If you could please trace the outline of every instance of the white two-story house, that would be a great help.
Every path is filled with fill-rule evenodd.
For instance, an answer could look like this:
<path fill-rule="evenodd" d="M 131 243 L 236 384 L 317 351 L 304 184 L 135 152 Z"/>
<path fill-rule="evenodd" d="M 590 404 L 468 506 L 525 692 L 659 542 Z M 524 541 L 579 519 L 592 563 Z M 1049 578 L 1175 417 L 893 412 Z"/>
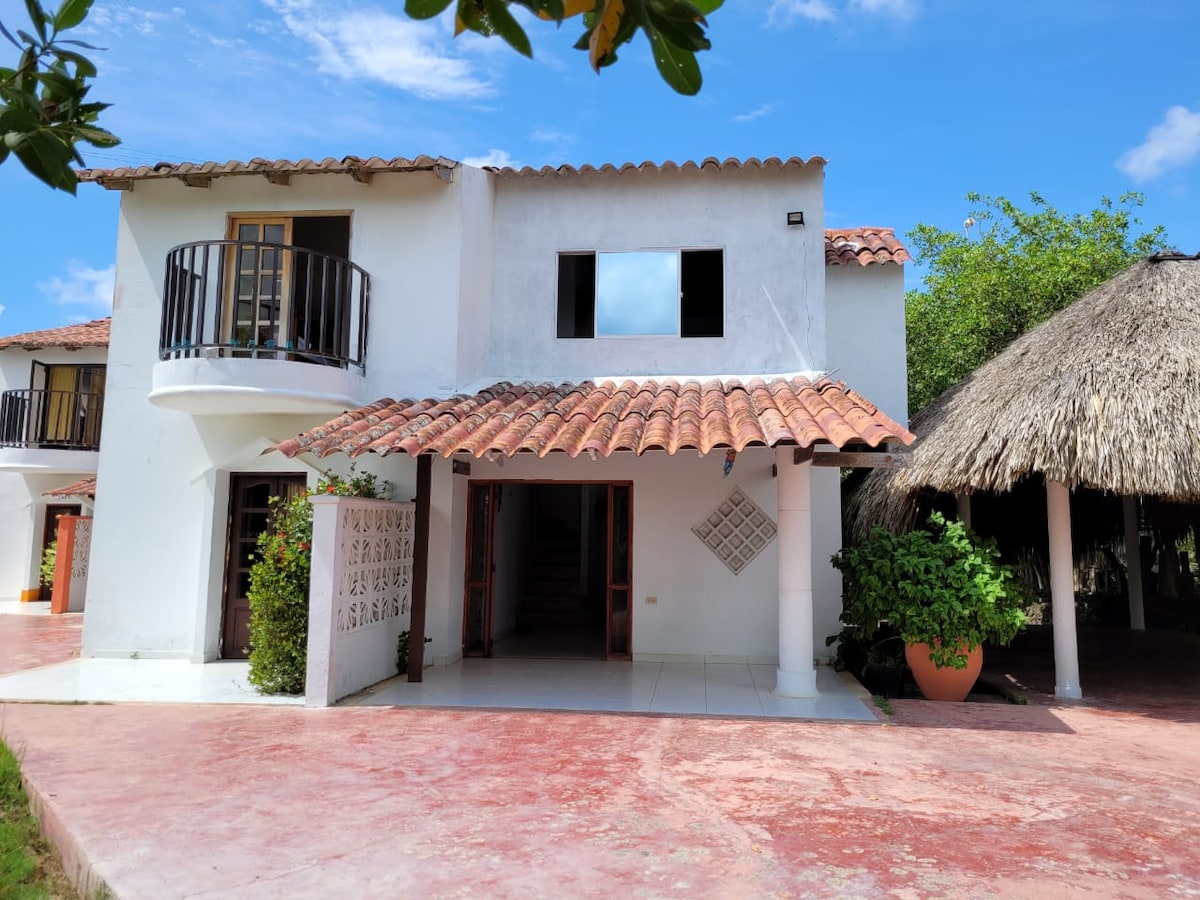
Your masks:
<path fill-rule="evenodd" d="M 58 516 L 89 513 L 99 455 L 109 338 L 109 319 L 100 320 L 0 338 L 0 600 L 49 601 L 49 586 L 41 584 L 39 569 L 45 548 L 56 539 Z"/>
<path fill-rule="evenodd" d="M 841 544 L 839 469 L 812 464 L 812 451 L 877 447 L 907 438 L 902 271 L 907 254 L 889 229 L 824 229 L 823 159 L 482 170 L 437 157 L 187 164 L 85 172 L 82 179 L 122 192 L 111 356 L 84 638 L 85 656 L 184 657 L 199 662 L 245 655 L 249 556 L 266 521 L 267 500 L 355 464 L 392 482 L 395 498 L 415 497 L 419 456 L 432 457 L 426 627 L 434 664 L 496 652 L 668 660 L 746 660 L 780 665 L 780 693 L 805 696 L 825 635 L 837 631 L 841 582 L 827 561 Z"/>

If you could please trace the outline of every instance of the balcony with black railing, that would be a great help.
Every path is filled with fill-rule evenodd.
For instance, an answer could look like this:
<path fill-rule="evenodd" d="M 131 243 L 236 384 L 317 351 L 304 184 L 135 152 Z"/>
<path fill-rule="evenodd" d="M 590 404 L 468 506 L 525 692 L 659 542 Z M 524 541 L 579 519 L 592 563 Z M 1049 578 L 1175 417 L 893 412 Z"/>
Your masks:
<path fill-rule="evenodd" d="M 91 473 L 95 471 L 99 446 L 105 392 L 39 389 L 19 389 L 0 392 L 0 469 L 27 472 Z"/>
<path fill-rule="evenodd" d="M 369 273 L 349 260 L 297 246 L 256 241 L 220 240 L 184 244 L 171 249 L 166 260 L 159 351 L 151 400 L 165 407 L 201 414 L 325 411 L 356 403 L 365 368 L 370 282 Z"/>

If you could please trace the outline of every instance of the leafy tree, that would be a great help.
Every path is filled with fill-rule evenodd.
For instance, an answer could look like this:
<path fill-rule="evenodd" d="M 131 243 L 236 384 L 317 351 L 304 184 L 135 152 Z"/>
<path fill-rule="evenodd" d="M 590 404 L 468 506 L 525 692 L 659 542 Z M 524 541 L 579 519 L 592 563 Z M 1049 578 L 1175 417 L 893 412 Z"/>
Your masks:
<path fill-rule="evenodd" d="M 0 21 L 0 33 L 21 52 L 15 68 L 0 67 L 0 164 L 13 153 L 31 174 L 57 189 L 75 193 L 77 181 L 72 164 L 84 165 L 77 146 L 81 141 L 100 147 L 114 147 L 120 140 L 94 123 L 108 104 L 85 102 L 90 89 L 88 81 L 96 75 L 96 66 L 71 46 L 91 50 L 99 49 L 83 42 L 60 37 L 62 33 L 79 25 L 85 19 L 93 0 L 64 0 L 56 12 L 50 13 L 36 0 L 24 0 L 33 31 L 18 30 L 15 35 Z"/>
<path fill-rule="evenodd" d="M 929 268 L 922 288 L 906 294 L 909 407 L 914 412 L 1002 350 L 1011 341 L 1142 257 L 1167 246 L 1163 226 L 1144 232 L 1133 212 L 1145 202 L 1141 194 L 1127 192 L 1114 201 L 1105 197 L 1092 212 L 1070 215 L 1060 212 L 1037 193 L 1030 193 L 1031 207 L 1025 210 L 1002 196 L 992 197 L 971 193 L 965 198 L 976 207 L 970 215 L 982 232 L 978 238 L 920 223 L 908 235 L 915 258 Z"/>
<path fill-rule="evenodd" d="M 585 30 L 575 45 L 576 49 L 587 51 L 592 68 L 596 71 L 617 61 L 617 48 L 630 41 L 640 29 L 649 41 L 656 66 L 664 80 L 679 93 L 692 96 L 700 90 L 702 78 L 695 54 L 712 46 L 705 33 L 705 16 L 723 6 L 723 0 L 457 0 L 456 11 L 456 35 L 468 30 L 484 36 L 498 36 L 521 54 L 532 57 L 532 49 L 528 36 L 509 10 L 512 5 L 522 7 L 544 20 L 561 24 L 566 19 L 581 15 Z M 414 19 L 426 19 L 442 14 L 455 0 L 405 0 L 405 12 Z"/>

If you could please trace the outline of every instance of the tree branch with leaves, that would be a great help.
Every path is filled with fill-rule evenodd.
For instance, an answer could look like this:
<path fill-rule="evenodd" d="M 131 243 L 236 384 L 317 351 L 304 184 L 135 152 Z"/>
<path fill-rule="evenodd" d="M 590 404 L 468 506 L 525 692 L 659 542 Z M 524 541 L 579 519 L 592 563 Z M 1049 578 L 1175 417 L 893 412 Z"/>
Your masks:
<path fill-rule="evenodd" d="M 93 0 L 65 0 L 53 14 L 35 0 L 24 0 L 32 31 L 20 29 L 14 33 L 0 21 L 0 34 L 21 52 L 15 68 L 0 67 L 0 164 L 13 154 L 30 173 L 54 188 L 75 194 L 77 179 L 72 164 L 85 165 L 77 147 L 81 141 L 98 147 L 113 147 L 120 139 L 96 124 L 99 114 L 110 104 L 87 102 L 91 79 L 98 73 L 94 64 L 76 49 L 95 50 L 101 49 L 81 41 L 63 38 L 62 34 L 84 22 Z"/>
<path fill-rule="evenodd" d="M 574 48 L 587 52 L 592 69 L 597 72 L 617 61 L 617 51 L 641 30 L 649 42 L 656 66 L 663 79 L 679 94 L 694 95 L 701 89 L 702 77 L 695 53 L 712 48 L 706 33 L 706 16 L 722 6 L 724 0 L 456 0 L 456 34 L 470 31 L 487 37 L 498 36 L 523 56 L 533 57 L 532 46 L 528 36 L 509 8 L 514 6 L 523 8 L 540 19 L 562 25 L 565 20 L 581 16 L 584 29 Z M 405 0 L 405 12 L 414 19 L 429 19 L 444 13 L 455 0 Z"/>

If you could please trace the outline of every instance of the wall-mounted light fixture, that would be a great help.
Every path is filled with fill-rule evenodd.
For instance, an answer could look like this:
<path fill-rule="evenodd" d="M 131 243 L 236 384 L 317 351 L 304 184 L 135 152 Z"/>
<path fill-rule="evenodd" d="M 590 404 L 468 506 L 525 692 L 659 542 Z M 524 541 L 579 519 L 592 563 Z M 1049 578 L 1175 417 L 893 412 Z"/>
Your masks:
<path fill-rule="evenodd" d="M 787 226 L 802 226 L 805 224 L 803 211 L 787 212 Z"/>

